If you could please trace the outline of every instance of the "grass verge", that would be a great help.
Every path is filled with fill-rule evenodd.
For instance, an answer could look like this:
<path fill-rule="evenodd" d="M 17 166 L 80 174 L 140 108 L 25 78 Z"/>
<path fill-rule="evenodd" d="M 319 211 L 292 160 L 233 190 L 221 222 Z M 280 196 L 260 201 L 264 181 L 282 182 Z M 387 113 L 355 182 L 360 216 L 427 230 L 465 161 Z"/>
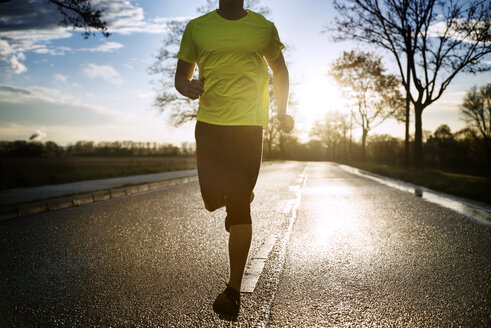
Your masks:
<path fill-rule="evenodd" d="M 4 158 L 0 159 L 0 188 L 2 189 L 64 183 L 89 180 L 165 172 L 179 170 L 192 169 L 196 168 L 196 162 L 195 158 L 182 157 L 69 157 L 65 158 Z"/>
<path fill-rule="evenodd" d="M 341 163 L 351 166 L 373 173 L 411 183 L 438 191 L 470 199 L 486 203 L 491 206 L 491 179 L 488 177 L 482 177 L 448 172 L 436 169 L 428 169 L 422 170 L 408 169 L 381 164 L 353 162 L 351 163 Z"/>

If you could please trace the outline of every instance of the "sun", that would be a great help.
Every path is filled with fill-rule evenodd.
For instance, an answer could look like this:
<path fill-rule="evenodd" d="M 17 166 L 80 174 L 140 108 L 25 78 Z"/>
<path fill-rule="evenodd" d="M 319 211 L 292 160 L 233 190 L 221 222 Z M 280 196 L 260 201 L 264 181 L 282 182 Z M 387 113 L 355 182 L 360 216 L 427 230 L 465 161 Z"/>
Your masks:
<path fill-rule="evenodd" d="M 303 129 L 304 134 L 308 132 L 316 122 L 324 120 L 327 113 L 331 111 L 337 111 L 348 114 L 349 110 L 347 107 L 346 101 L 343 97 L 340 89 L 334 80 L 327 76 L 318 75 L 305 80 L 294 86 L 293 91 L 294 98 L 297 103 L 295 117 L 299 127 Z M 300 138 L 304 140 L 304 136 Z"/>
<path fill-rule="evenodd" d="M 316 119 L 323 119 L 328 111 L 345 111 L 345 101 L 338 86 L 335 81 L 328 77 L 319 76 L 301 83 L 296 91 L 298 92 L 298 104 L 302 111 Z"/>

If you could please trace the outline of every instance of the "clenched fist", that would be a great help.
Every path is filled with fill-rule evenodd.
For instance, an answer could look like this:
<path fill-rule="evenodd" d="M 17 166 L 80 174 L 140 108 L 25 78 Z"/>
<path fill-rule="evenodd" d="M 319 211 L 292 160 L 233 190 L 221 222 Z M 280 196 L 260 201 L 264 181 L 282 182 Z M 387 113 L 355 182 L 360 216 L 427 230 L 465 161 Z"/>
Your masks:
<path fill-rule="evenodd" d="M 283 132 L 288 133 L 292 131 L 294 127 L 294 120 L 292 116 L 288 115 L 284 114 L 286 115 L 279 116 L 280 128 Z"/>
<path fill-rule="evenodd" d="M 194 79 L 190 80 L 186 87 L 187 88 L 183 91 L 184 95 L 194 100 L 198 98 L 203 94 L 204 90 L 204 78 L 200 78 L 199 80 Z"/>

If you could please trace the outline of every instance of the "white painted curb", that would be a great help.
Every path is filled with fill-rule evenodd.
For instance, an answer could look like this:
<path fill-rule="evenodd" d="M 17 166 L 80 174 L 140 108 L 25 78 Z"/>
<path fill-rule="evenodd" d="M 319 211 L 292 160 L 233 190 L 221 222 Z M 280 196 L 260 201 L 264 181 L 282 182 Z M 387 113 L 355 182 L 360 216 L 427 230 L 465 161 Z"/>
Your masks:
<path fill-rule="evenodd" d="M 79 206 L 91 203 L 96 202 L 123 197 L 129 195 L 133 195 L 149 191 L 191 182 L 199 180 L 197 176 L 178 178 L 160 181 L 125 187 L 121 187 L 105 190 L 101 190 L 85 193 L 60 197 L 22 204 L 7 206 L 0 208 L 0 221 L 11 219 L 24 216 L 37 214 L 48 211 L 52 211 L 75 206 Z"/>

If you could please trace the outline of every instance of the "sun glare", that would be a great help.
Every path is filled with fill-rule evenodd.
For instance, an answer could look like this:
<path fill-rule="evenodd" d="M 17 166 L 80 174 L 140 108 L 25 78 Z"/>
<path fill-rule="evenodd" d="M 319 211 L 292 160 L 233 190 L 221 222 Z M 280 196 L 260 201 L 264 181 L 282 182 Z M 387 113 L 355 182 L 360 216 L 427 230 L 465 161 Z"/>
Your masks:
<path fill-rule="evenodd" d="M 338 111 L 344 113 L 348 113 L 348 109 L 346 108 L 345 101 L 335 81 L 327 76 L 317 76 L 305 81 L 294 88 L 293 93 L 298 105 L 296 115 L 296 120 L 306 133 L 311 129 L 315 122 L 324 120 L 326 114 L 330 111 Z"/>

